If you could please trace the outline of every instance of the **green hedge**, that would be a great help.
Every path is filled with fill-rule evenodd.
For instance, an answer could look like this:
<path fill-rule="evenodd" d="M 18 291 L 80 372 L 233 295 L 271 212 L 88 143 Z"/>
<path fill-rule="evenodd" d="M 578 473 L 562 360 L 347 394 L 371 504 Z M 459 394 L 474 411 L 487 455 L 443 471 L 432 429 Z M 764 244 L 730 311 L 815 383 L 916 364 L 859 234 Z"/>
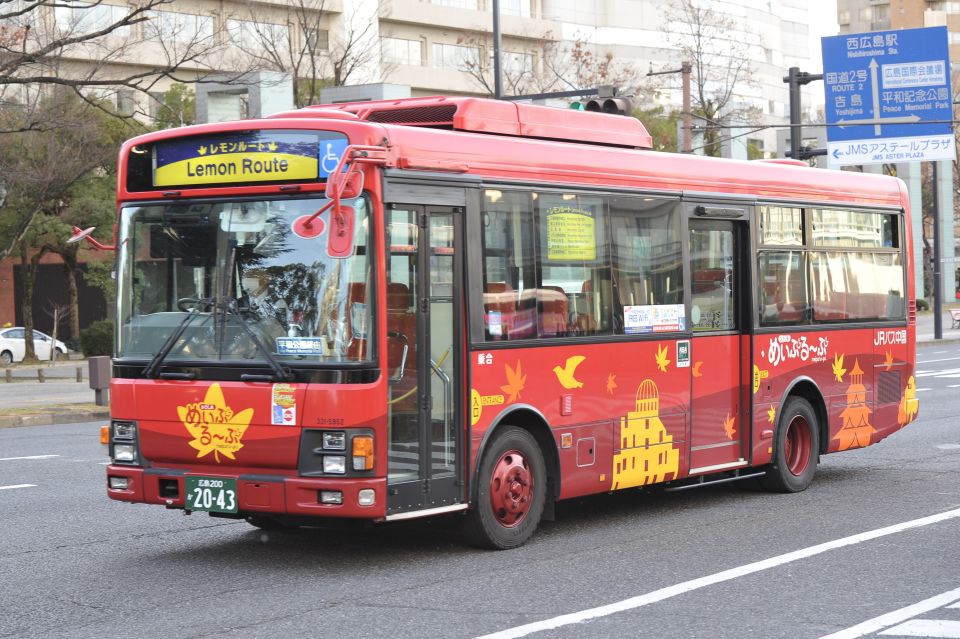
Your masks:
<path fill-rule="evenodd" d="M 80 336 L 81 350 L 86 357 L 99 356 L 108 356 L 112 355 L 113 343 L 113 323 L 109 320 L 101 320 L 91 324 L 89 327 L 81 331 Z"/>

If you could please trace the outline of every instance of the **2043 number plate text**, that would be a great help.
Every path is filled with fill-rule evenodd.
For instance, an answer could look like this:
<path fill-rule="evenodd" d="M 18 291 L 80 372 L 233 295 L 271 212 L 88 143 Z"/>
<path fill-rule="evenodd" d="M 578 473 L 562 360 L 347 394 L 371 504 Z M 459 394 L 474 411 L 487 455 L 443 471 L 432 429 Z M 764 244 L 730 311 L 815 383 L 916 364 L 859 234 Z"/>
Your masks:
<path fill-rule="evenodd" d="M 187 476 L 185 480 L 185 510 L 230 513 L 238 513 L 237 494 L 237 479 L 199 477 Z"/>

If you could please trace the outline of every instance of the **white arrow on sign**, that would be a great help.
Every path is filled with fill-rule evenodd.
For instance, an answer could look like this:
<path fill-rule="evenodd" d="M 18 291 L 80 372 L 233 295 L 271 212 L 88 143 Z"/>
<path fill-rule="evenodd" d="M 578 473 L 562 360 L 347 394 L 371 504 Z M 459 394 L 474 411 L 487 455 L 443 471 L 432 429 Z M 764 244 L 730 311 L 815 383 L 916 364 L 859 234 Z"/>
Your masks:
<path fill-rule="evenodd" d="M 873 112 L 876 118 L 880 112 L 878 82 L 878 72 L 877 74 L 878 64 L 874 58 L 871 58 L 870 64 L 872 88 L 873 106 Z M 881 133 L 881 126 L 879 122 L 874 125 L 874 132 L 878 137 Z"/>
<path fill-rule="evenodd" d="M 859 125 L 875 125 L 875 133 L 880 134 L 878 130 L 881 124 L 898 124 L 918 122 L 921 120 L 920 116 L 914 115 L 908 116 L 900 116 L 885 118 L 874 118 L 854 120 L 848 120 L 842 119 L 837 121 L 838 125 L 848 126 Z"/>

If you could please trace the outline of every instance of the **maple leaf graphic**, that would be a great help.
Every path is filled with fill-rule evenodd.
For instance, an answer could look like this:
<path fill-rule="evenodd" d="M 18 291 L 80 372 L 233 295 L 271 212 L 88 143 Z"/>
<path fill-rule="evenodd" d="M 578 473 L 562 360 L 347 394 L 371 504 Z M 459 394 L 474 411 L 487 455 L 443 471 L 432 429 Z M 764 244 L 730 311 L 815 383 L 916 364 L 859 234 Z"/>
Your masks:
<path fill-rule="evenodd" d="M 614 390 L 618 387 L 615 381 L 616 374 L 611 373 L 608 375 L 606 387 L 608 393 L 612 395 Z"/>
<path fill-rule="evenodd" d="M 888 372 L 891 368 L 894 361 L 892 351 L 886 351 L 884 364 Z"/>
<path fill-rule="evenodd" d="M 733 416 L 728 413 L 723 425 L 724 426 L 724 430 L 729 439 L 734 439 L 736 433 L 735 420 L 734 416 Z"/>
<path fill-rule="evenodd" d="M 505 372 L 507 379 L 507 384 L 500 387 L 503 392 L 509 395 L 508 403 L 511 403 L 520 398 L 520 393 L 525 387 L 526 374 L 522 374 L 521 363 L 518 359 L 515 370 L 508 365 L 505 365 Z"/>
<path fill-rule="evenodd" d="M 208 149 L 204 146 L 200 146 L 197 151 L 200 156 L 206 155 Z"/>
<path fill-rule="evenodd" d="M 836 354 L 834 361 L 832 365 L 832 371 L 836 379 L 836 381 L 841 382 L 843 381 L 843 376 L 847 369 L 843 368 L 844 354 Z"/>
<path fill-rule="evenodd" d="M 776 405 L 771 405 L 767 412 L 768 419 L 769 423 L 773 424 L 775 420 L 776 410 Z"/>
<path fill-rule="evenodd" d="M 235 453 L 243 447 L 242 439 L 255 413 L 251 407 L 236 413 L 226 404 L 222 390 L 218 383 L 214 383 L 208 389 L 202 402 L 191 403 L 177 407 L 178 415 L 186 430 L 194 438 L 187 444 L 198 451 L 197 458 L 202 458 L 212 452 L 216 462 L 220 463 L 220 454 L 235 461 Z"/>
<path fill-rule="evenodd" d="M 693 377 L 698 378 L 702 377 L 703 374 L 701 370 L 704 361 L 698 361 L 694 363 L 692 373 Z"/>
<path fill-rule="evenodd" d="M 659 368 L 661 372 L 667 372 L 667 366 L 672 362 L 667 357 L 668 350 L 666 346 L 660 346 L 658 343 L 658 348 L 657 353 L 655 359 L 657 367 Z"/>

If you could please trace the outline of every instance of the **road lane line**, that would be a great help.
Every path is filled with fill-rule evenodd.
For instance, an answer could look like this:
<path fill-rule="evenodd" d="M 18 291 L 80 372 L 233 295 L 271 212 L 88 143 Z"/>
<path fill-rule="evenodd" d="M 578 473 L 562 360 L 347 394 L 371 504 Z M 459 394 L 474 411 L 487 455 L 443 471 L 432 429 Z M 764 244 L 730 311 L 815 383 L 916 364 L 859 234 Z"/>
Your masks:
<path fill-rule="evenodd" d="M 954 602 L 960 599 L 960 588 L 958 588 L 917 603 L 863 622 L 857 625 L 838 632 L 819 638 L 823 639 L 855 639 L 864 635 L 876 632 L 899 623 L 916 616 Z"/>
<path fill-rule="evenodd" d="M 46 459 L 59 457 L 59 455 L 51 454 L 44 455 L 26 456 L 18 457 L 0 458 L 0 461 L 29 460 Z"/>
<path fill-rule="evenodd" d="M 681 583 L 617 602 L 507 629 L 482 636 L 476 639 L 512 639 L 543 631 L 590 620 L 641 607 L 713 585 L 790 563 L 840 548 L 861 543 L 908 530 L 925 526 L 960 517 L 960 508 L 929 516 L 861 533 L 798 550 Z M 960 599 L 960 588 L 957 592 Z"/>
<path fill-rule="evenodd" d="M 24 488 L 35 487 L 37 486 L 33 484 L 20 484 L 18 485 L 14 485 L 0 486 L 0 490 L 4 490 Z"/>
<path fill-rule="evenodd" d="M 960 621 L 929 619 L 913 619 L 878 634 L 889 635 L 949 639 L 960 639 Z"/>
<path fill-rule="evenodd" d="M 960 357 L 951 357 L 949 358 L 945 358 L 926 360 L 918 358 L 917 361 L 918 364 L 926 364 L 938 362 L 957 360 L 960 359 Z"/>

